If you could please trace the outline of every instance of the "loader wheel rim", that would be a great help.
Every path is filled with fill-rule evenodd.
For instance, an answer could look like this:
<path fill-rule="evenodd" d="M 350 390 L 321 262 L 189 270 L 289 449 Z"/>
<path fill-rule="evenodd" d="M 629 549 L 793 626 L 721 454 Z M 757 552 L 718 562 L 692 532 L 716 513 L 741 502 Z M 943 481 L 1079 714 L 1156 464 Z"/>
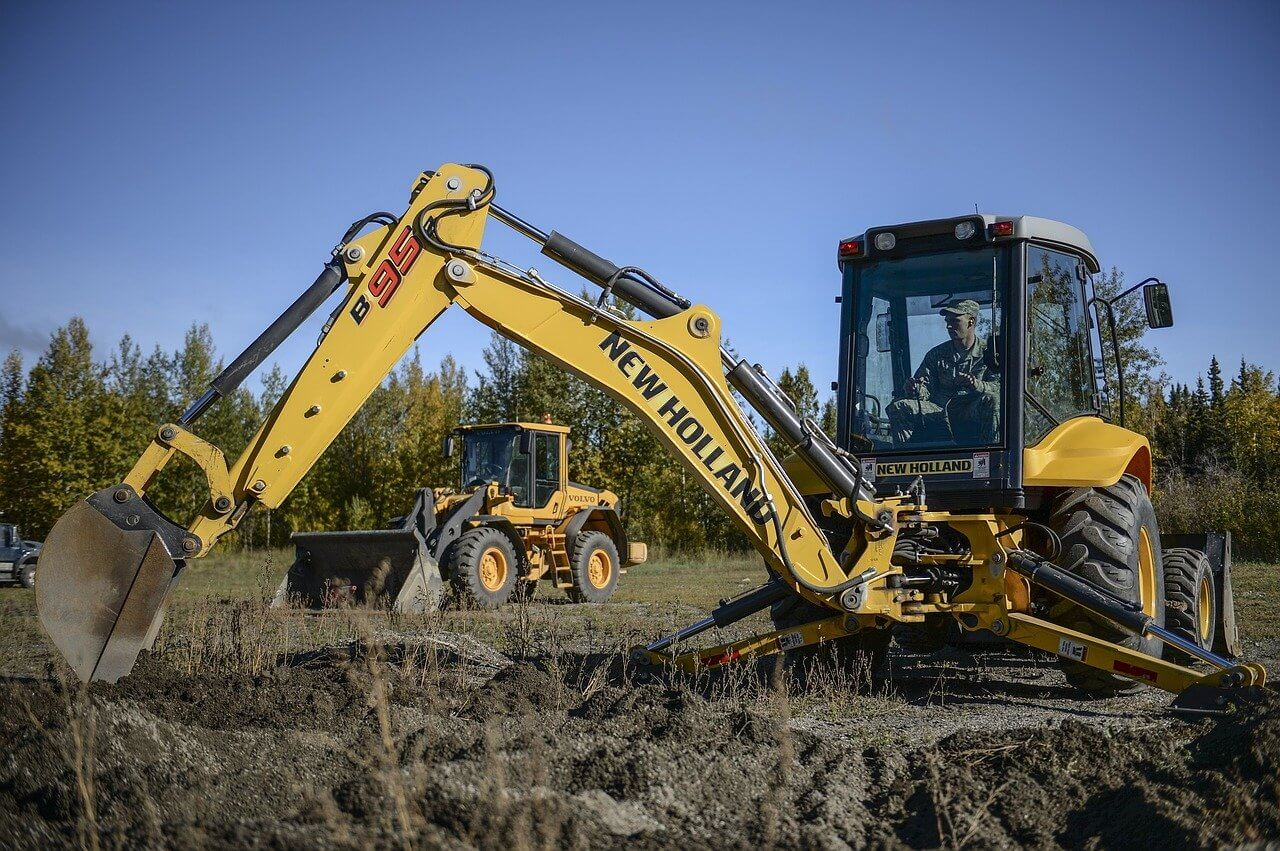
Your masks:
<path fill-rule="evenodd" d="M 505 585 L 508 574 L 508 564 L 505 556 L 498 547 L 489 547 L 481 556 L 478 573 L 482 585 L 487 591 L 494 592 L 498 591 Z"/>
<path fill-rule="evenodd" d="M 1154 617 L 1156 612 L 1156 562 L 1153 549 L 1148 532 L 1145 526 L 1139 529 L 1138 552 L 1138 576 L 1140 599 L 1143 611 L 1146 615 Z"/>
<path fill-rule="evenodd" d="M 1201 578 L 1197 592 L 1198 604 L 1197 616 L 1199 637 L 1203 646 L 1207 646 L 1212 639 L 1211 630 L 1213 603 L 1212 587 L 1209 577 L 1206 575 Z"/>
<path fill-rule="evenodd" d="M 607 553 L 602 550 L 595 550 L 591 555 L 588 563 L 587 574 L 588 581 L 594 588 L 602 589 L 608 586 L 613 572 L 612 563 Z"/>

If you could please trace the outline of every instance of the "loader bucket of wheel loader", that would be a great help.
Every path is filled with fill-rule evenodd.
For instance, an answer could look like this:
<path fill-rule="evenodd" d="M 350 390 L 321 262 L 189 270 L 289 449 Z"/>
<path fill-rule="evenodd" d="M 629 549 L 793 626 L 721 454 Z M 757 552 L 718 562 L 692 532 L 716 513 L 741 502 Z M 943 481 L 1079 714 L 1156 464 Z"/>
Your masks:
<path fill-rule="evenodd" d="M 76 674 L 85 682 L 95 679 L 113 682 L 130 671 L 140 650 L 150 647 L 161 622 L 164 603 L 183 565 L 171 553 L 181 553 L 187 533 L 165 519 L 127 486 L 104 489 L 77 504 L 58 521 L 48 535 L 39 561 L 40 579 L 35 590 L 40 623 Z"/>
<path fill-rule="evenodd" d="M 385 530 L 294 533 L 292 537 L 296 553 L 294 562 L 276 593 L 272 606 L 282 606 L 294 603 L 313 609 L 360 605 L 388 608 L 404 612 L 423 612 L 438 608 L 443 595 L 443 585 L 438 565 L 430 555 L 423 539 L 416 529 L 411 527 Z"/>

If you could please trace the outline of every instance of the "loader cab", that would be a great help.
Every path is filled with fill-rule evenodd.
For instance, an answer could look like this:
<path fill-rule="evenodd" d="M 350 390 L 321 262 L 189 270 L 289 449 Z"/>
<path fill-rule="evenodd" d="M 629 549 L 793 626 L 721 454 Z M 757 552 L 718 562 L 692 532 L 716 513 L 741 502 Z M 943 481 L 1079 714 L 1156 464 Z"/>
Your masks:
<path fill-rule="evenodd" d="M 1092 276 L 1100 267 L 1088 237 L 1074 227 L 1045 218 L 977 215 L 875 228 L 839 243 L 838 263 L 843 275 L 837 430 L 839 445 L 858 456 L 863 474 L 883 496 L 907 488 L 919 475 L 926 485 L 931 508 L 1032 507 L 1043 489 L 1024 486 L 1024 449 L 1036 447 L 1064 424 L 1084 417 L 1101 421 L 1100 339 L 1093 333 Z"/>
<path fill-rule="evenodd" d="M 467 426 L 459 429 L 450 437 L 461 442 L 461 486 L 465 490 L 496 481 L 504 493 L 511 494 L 514 508 L 528 510 L 536 514 L 557 514 L 562 511 L 567 487 L 567 461 L 568 427 L 546 423 L 506 423 L 502 424 Z"/>

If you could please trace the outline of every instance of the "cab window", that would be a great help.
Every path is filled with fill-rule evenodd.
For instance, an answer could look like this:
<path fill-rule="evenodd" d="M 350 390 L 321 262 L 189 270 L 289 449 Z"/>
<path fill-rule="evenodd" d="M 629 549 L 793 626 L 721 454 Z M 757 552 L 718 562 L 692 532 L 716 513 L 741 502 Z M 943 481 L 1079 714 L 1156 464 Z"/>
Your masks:
<path fill-rule="evenodd" d="M 1025 439 L 1030 444 L 1038 441 L 1057 424 L 1076 416 L 1096 413 L 1087 318 L 1085 308 L 1082 275 L 1078 272 L 1079 260 L 1075 256 L 1033 245 L 1027 247 L 1027 324 L 1028 332 L 1024 418 Z"/>
<path fill-rule="evenodd" d="M 532 491 L 530 487 L 531 465 L 531 457 L 529 453 L 521 450 L 518 445 L 512 456 L 509 474 L 508 485 L 513 497 L 513 504 L 518 507 L 528 508 L 533 507 L 531 501 Z"/>
<path fill-rule="evenodd" d="M 998 444 L 1001 431 L 1001 405 L 1003 397 L 1002 336 L 1007 249 L 994 246 L 873 261 L 860 266 L 855 286 L 854 345 L 855 354 L 851 430 L 879 451 L 976 447 Z"/>
<path fill-rule="evenodd" d="M 559 436 L 555 434 L 536 433 L 534 443 L 536 479 L 535 496 L 535 507 L 542 507 L 547 505 L 559 488 L 560 473 L 559 468 Z"/>

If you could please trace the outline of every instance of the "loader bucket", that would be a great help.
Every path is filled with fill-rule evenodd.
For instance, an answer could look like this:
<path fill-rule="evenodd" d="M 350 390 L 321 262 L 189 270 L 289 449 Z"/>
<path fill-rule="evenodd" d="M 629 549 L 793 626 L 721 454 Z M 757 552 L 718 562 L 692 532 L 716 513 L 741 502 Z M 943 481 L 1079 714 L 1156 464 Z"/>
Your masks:
<path fill-rule="evenodd" d="M 413 527 L 407 529 L 297 533 L 292 536 L 296 552 L 294 563 L 277 591 L 273 606 L 282 606 L 293 602 L 315 609 L 354 605 L 386 607 L 405 612 L 422 612 L 437 609 L 444 593 L 438 565 L 428 552 L 424 541 Z"/>
<path fill-rule="evenodd" d="M 139 652 L 151 644 L 162 615 L 164 604 L 181 568 L 164 541 L 180 542 L 182 533 L 127 488 L 109 488 L 78 503 L 55 524 L 40 555 L 36 596 L 40 623 L 80 680 L 114 682 L 131 670 Z"/>

